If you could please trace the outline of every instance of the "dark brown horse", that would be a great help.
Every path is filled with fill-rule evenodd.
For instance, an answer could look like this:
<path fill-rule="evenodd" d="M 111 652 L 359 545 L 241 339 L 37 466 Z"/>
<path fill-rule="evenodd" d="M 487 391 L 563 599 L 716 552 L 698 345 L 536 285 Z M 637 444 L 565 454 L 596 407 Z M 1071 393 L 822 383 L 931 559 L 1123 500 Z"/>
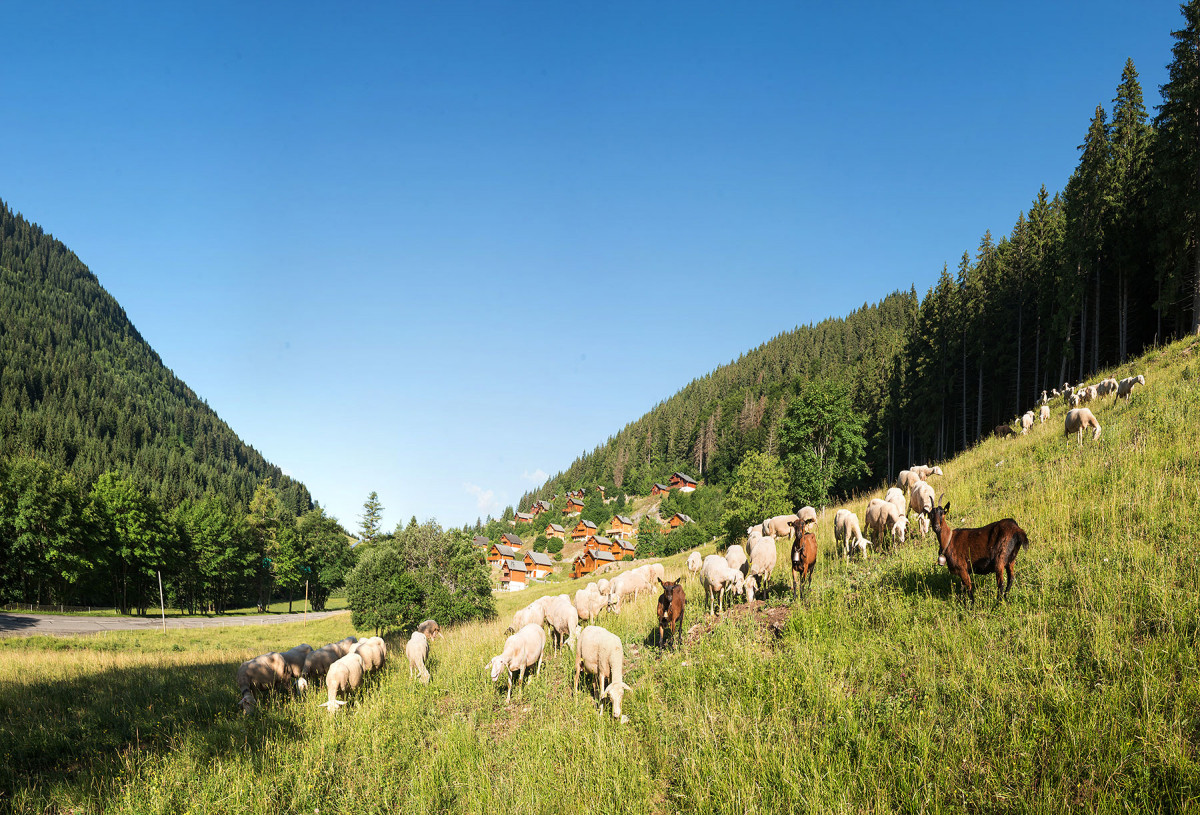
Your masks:
<path fill-rule="evenodd" d="M 974 587 L 970 574 L 996 573 L 997 582 L 997 605 L 1005 597 L 1013 582 L 1015 559 L 1021 547 L 1030 545 L 1027 536 L 1015 520 L 1008 518 L 977 528 L 952 529 L 946 519 L 951 505 L 948 501 L 945 507 L 935 506 L 930 512 L 931 527 L 939 543 L 938 563 L 946 566 L 952 575 L 958 576 L 974 606 Z"/>
<path fill-rule="evenodd" d="M 674 582 L 664 581 L 658 577 L 658 581 L 662 585 L 663 591 L 658 600 L 657 612 L 658 620 L 658 646 L 662 647 L 664 639 L 664 629 L 669 630 L 673 646 L 677 651 L 677 631 L 682 622 L 686 598 L 683 586 L 678 581 Z"/>
<path fill-rule="evenodd" d="M 796 598 L 799 583 L 804 583 L 806 590 L 810 588 L 812 576 L 817 558 L 817 542 L 815 534 L 808 530 L 812 524 L 812 520 L 798 519 L 790 524 L 796 530 L 791 552 L 792 583 L 793 587 L 792 600 Z"/>

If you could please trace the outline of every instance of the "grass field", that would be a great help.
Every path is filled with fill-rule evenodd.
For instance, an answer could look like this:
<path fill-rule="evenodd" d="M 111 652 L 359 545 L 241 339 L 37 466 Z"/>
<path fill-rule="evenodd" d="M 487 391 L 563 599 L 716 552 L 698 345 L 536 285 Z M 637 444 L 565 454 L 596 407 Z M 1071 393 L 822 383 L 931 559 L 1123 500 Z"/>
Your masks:
<path fill-rule="evenodd" d="M 510 613 L 539 595 L 583 584 L 541 586 L 499 598 L 500 620 L 452 630 L 432 648 L 429 687 L 410 682 L 397 638 L 390 666 L 334 718 L 317 706 L 319 695 L 268 703 L 255 718 L 238 714 L 233 669 L 247 656 L 305 641 L 317 646 L 351 632 L 346 614 L 312 624 L 77 638 L 0 641 L 0 802 L 15 812 L 243 813 L 874 812 L 1184 812 L 1200 810 L 1200 663 L 1196 640 L 1200 617 L 1200 347 L 1180 342 L 1113 373 L 1144 372 L 1148 383 L 1129 403 L 1096 407 L 1104 432 L 1098 443 L 1063 439 L 1061 402 L 1047 425 L 1014 440 L 987 440 L 949 463 L 935 487 L 951 501 L 955 526 L 1015 517 L 1030 535 L 1008 603 L 993 609 L 994 579 L 981 580 L 974 610 L 957 602 L 931 537 L 847 564 L 833 554 L 830 507 L 817 529 L 823 549 L 811 595 L 793 604 L 778 591 L 765 606 L 787 613 L 779 635 L 742 606 L 718 619 L 705 616 L 698 587 L 690 584 L 682 647 L 660 652 L 652 643 L 654 597 L 638 600 L 602 622 L 626 642 L 626 726 L 598 713 L 588 695 L 571 696 L 572 656 L 558 654 L 506 705 L 503 684 L 486 682 L 483 663 L 501 650 Z M 668 576 L 681 572 L 682 555 L 666 560 Z M 862 516 L 867 497 L 848 505 Z"/>

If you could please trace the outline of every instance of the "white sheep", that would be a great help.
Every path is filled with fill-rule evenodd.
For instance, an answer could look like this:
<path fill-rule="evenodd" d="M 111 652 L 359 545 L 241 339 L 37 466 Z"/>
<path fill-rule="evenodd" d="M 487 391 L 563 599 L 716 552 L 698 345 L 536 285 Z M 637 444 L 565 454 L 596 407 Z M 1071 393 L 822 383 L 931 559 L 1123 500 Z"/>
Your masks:
<path fill-rule="evenodd" d="M 514 613 L 513 620 L 507 632 L 517 632 L 527 625 L 534 624 L 540 626 L 545 624 L 545 598 L 542 597 Z"/>
<path fill-rule="evenodd" d="M 443 636 L 440 627 L 436 621 L 429 619 L 417 626 L 417 630 L 426 636 L 430 641 Z"/>
<path fill-rule="evenodd" d="M 921 477 L 910 469 L 900 470 L 897 478 L 896 485 L 899 488 L 906 494 L 910 493 L 913 485 L 921 481 Z"/>
<path fill-rule="evenodd" d="M 694 551 L 689 554 L 687 561 L 687 569 L 690 576 L 698 574 L 702 565 L 703 558 L 698 551 Z"/>
<path fill-rule="evenodd" d="M 326 686 L 328 694 L 328 701 L 319 705 L 328 709 L 331 715 L 335 714 L 337 709 L 347 703 L 336 698 L 339 693 L 344 693 L 348 696 L 350 692 L 361 686 L 364 674 L 364 664 L 362 658 L 356 653 L 350 653 L 336 660 L 330 667 L 326 676 Z"/>
<path fill-rule="evenodd" d="M 348 654 L 352 645 L 357 642 L 357 637 L 351 635 L 346 637 L 341 640 L 326 647 L 332 647 L 337 651 L 340 657 Z"/>
<path fill-rule="evenodd" d="M 868 547 L 868 541 L 863 537 L 858 519 L 854 512 L 844 509 L 839 509 L 835 515 L 834 524 L 834 533 L 835 541 L 841 545 L 844 553 L 844 558 L 848 560 L 852 548 L 857 548 L 861 556 L 865 557 Z"/>
<path fill-rule="evenodd" d="M 1076 394 L 1078 398 L 1077 404 L 1087 404 L 1095 400 L 1098 395 L 1098 388 L 1094 385 L 1089 386 L 1084 386 L 1079 389 Z"/>
<path fill-rule="evenodd" d="M 240 664 L 236 674 L 236 682 L 241 695 L 239 704 L 245 714 L 252 713 L 256 707 L 255 691 L 281 690 L 287 687 L 290 676 L 290 669 L 282 654 L 275 651 L 252 658 Z"/>
<path fill-rule="evenodd" d="M 351 653 L 356 653 L 362 658 L 365 671 L 370 672 L 383 667 L 386 660 L 386 646 L 380 637 L 372 637 L 367 639 L 356 642 L 352 647 Z"/>
<path fill-rule="evenodd" d="M 606 697 L 612 701 L 612 716 L 623 724 L 629 720 L 621 712 L 623 696 L 625 692 L 632 690 L 623 680 L 623 647 L 620 638 L 600 626 L 590 626 L 582 632 L 576 652 L 576 668 L 573 693 L 578 691 L 580 674 L 584 668 L 594 677 L 598 687 L 598 699 L 601 705 Z"/>
<path fill-rule="evenodd" d="M 1096 386 L 1098 396 L 1102 397 L 1106 397 L 1117 393 L 1119 386 L 1118 380 L 1110 377 L 1103 380 Z"/>
<path fill-rule="evenodd" d="M 307 644 L 301 644 L 281 653 L 287 665 L 289 674 L 293 680 L 299 680 L 302 675 L 305 662 L 307 655 L 313 651 L 312 647 Z"/>
<path fill-rule="evenodd" d="M 909 505 L 911 510 L 918 515 L 918 532 L 922 537 L 929 532 L 929 513 L 936 504 L 936 496 L 933 487 L 925 482 L 919 482 L 909 492 Z"/>
<path fill-rule="evenodd" d="M 428 655 L 429 645 L 428 638 L 419 631 L 415 631 L 406 645 L 405 652 L 409 665 L 410 680 L 415 675 L 422 684 L 428 684 L 430 676 L 425 664 Z"/>
<path fill-rule="evenodd" d="M 878 546 L 883 540 L 885 535 L 890 535 L 893 540 L 900 543 L 904 543 L 907 526 L 907 517 L 898 510 L 895 503 L 879 499 L 872 499 L 869 503 L 865 513 L 864 520 L 874 542 Z"/>
<path fill-rule="evenodd" d="M 573 650 L 577 639 L 579 616 L 576 606 L 567 594 L 557 595 L 546 609 L 546 618 L 550 628 L 551 640 L 556 650 L 560 648 L 564 642 Z"/>
<path fill-rule="evenodd" d="M 914 465 L 908 469 L 914 473 L 922 480 L 928 480 L 929 477 L 934 475 L 939 476 L 943 476 L 943 472 L 940 467 L 936 466 L 922 465 Z"/>
<path fill-rule="evenodd" d="M 297 690 L 304 691 L 310 681 L 320 681 L 325 677 L 330 666 L 341 656 L 336 644 L 327 644 L 321 648 L 313 651 L 306 655 L 301 677 L 296 684 Z"/>
<path fill-rule="evenodd" d="M 908 506 L 904 491 L 896 487 L 892 487 L 888 489 L 883 500 L 894 505 L 899 516 L 903 517 L 907 515 Z"/>
<path fill-rule="evenodd" d="M 1078 433 L 1080 446 L 1082 444 L 1083 432 L 1084 428 L 1093 428 L 1093 440 L 1098 440 L 1102 429 L 1092 412 L 1087 408 L 1072 409 L 1066 414 L 1064 435 L 1068 436 L 1074 433 Z"/>
<path fill-rule="evenodd" d="M 744 586 L 744 577 L 740 571 L 729 567 L 728 563 L 722 556 L 713 554 L 704 559 L 700 573 L 702 585 L 705 587 L 711 613 L 715 613 L 716 603 L 716 595 L 720 594 L 720 608 L 722 612 L 725 592 L 731 588 L 736 595 L 742 593 Z"/>
<path fill-rule="evenodd" d="M 1028 411 L 1020 417 L 1021 435 L 1026 435 L 1033 426 L 1035 419 L 1033 411 Z"/>
<path fill-rule="evenodd" d="M 745 548 L 738 544 L 732 544 L 727 548 L 725 556 L 726 561 L 729 567 L 745 573 L 743 568 L 749 559 Z"/>
<path fill-rule="evenodd" d="M 1050 415 L 1050 409 L 1048 405 L 1042 404 L 1039 411 L 1040 417 L 1040 423 L 1043 424 L 1049 419 Z"/>
<path fill-rule="evenodd" d="M 595 583 L 597 591 L 602 595 L 607 595 L 610 582 L 607 578 L 602 578 Z"/>
<path fill-rule="evenodd" d="M 492 683 L 498 678 L 502 671 L 506 673 L 508 686 L 506 701 L 511 701 L 512 671 L 519 671 L 518 682 L 523 681 L 526 669 L 535 665 L 539 676 L 547 636 L 541 625 L 529 624 L 506 639 L 503 652 L 491 658 L 485 667 L 489 670 Z M 584 633 L 597 628 L 599 626 L 589 626 Z"/>
<path fill-rule="evenodd" d="M 1138 385 L 1145 385 L 1145 380 L 1144 375 L 1138 375 L 1120 380 L 1116 394 L 1118 398 L 1124 398 L 1127 402 L 1130 398 L 1134 387 Z"/>
<path fill-rule="evenodd" d="M 574 604 L 579 621 L 590 621 L 594 623 L 607 604 L 607 598 L 596 589 L 590 590 L 582 589 L 577 591 L 574 597 Z"/>
<path fill-rule="evenodd" d="M 610 582 L 608 600 L 609 610 L 616 614 L 620 613 L 621 603 L 624 598 L 632 596 L 635 600 L 642 591 L 649 591 L 653 588 L 651 572 L 644 571 L 639 568 L 619 575 Z"/>
<path fill-rule="evenodd" d="M 774 569 L 777 563 L 778 553 L 775 537 L 760 537 L 750 544 L 749 557 L 749 569 L 747 579 L 748 586 L 752 581 L 751 593 L 747 593 L 747 601 L 753 600 L 753 592 L 761 586 L 764 592 L 769 590 L 771 578 Z"/>

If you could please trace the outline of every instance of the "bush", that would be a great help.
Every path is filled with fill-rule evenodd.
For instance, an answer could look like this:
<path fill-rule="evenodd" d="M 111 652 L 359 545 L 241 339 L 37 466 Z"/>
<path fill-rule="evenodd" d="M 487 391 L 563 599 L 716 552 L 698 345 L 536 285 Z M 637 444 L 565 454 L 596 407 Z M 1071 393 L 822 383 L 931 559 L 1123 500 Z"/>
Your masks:
<path fill-rule="evenodd" d="M 563 550 L 564 542 L 560 539 L 554 538 L 547 541 L 547 551 L 553 554 L 558 555 Z"/>

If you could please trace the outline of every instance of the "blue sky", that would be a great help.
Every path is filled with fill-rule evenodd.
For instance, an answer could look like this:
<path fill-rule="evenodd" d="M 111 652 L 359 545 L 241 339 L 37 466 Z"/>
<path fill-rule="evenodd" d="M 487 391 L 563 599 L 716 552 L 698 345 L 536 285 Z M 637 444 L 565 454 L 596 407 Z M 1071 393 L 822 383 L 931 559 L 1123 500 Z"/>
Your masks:
<path fill-rule="evenodd" d="M 1044 183 L 1053 193 L 1066 183 L 1096 104 L 1110 108 L 1126 57 L 1135 60 L 1148 106 L 1156 105 L 1180 14 L 1176 2 L 1099 1 L 1061 3 L 454 3 L 2 4 L 6 45 L 0 52 L 0 198 L 76 250 L 160 355 L 250 444 L 308 486 L 316 499 L 353 531 L 369 491 L 379 492 L 387 527 L 414 516 L 456 526 L 495 513 L 690 381 L 778 334 L 915 285 L 921 294 L 988 230 L 1005 235 Z"/>

